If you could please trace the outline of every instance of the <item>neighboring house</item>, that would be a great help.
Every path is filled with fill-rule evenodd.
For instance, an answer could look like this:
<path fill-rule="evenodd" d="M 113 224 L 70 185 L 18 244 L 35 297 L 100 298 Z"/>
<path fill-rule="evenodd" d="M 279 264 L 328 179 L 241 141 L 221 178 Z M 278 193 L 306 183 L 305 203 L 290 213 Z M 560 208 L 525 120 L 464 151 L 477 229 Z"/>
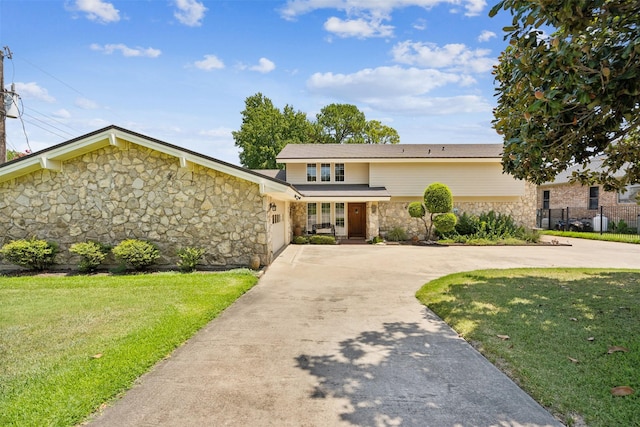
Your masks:
<path fill-rule="evenodd" d="M 623 192 L 613 191 L 605 191 L 601 185 L 588 186 L 577 182 L 570 182 L 571 177 L 573 172 L 582 170 L 582 165 L 575 165 L 557 176 L 554 181 L 545 183 L 539 186 L 537 192 L 537 207 L 543 209 L 560 209 L 568 207 L 583 208 L 590 210 L 596 210 L 601 206 L 628 206 L 637 204 L 636 200 L 636 196 L 640 190 L 640 184 L 629 185 Z M 591 171 L 597 172 L 602 169 L 603 156 L 598 156 L 592 160 L 589 164 Z"/>
<path fill-rule="evenodd" d="M 158 245 L 162 256 L 160 264 L 175 265 L 178 248 L 189 246 L 206 248 L 204 264 L 213 267 L 248 266 L 253 256 L 258 255 L 263 265 L 269 264 L 275 254 L 290 241 L 289 202 L 301 197 L 291 184 L 114 126 L 110 126 L 75 139 L 0 165 L 0 245 L 16 239 L 35 237 L 56 241 L 61 247 L 59 263 L 71 267 L 77 260 L 68 251 L 70 244 L 91 240 L 114 245 L 125 239 L 136 238 L 148 240 Z M 9 264 L 0 262 L 6 268 Z"/>
<path fill-rule="evenodd" d="M 513 216 L 517 222 L 528 227 L 535 226 L 535 186 L 515 179 L 502 173 L 501 158 L 502 144 L 463 144 L 433 145 L 415 144 L 401 145 L 335 144 L 289 144 L 277 156 L 277 162 L 286 165 L 285 173 L 278 175 L 300 191 L 302 199 L 291 204 L 291 221 L 295 229 L 312 233 L 314 224 L 331 223 L 338 237 L 368 239 L 385 233 L 396 227 L 402 227 L 412 236 L 424 237 L 424 225 L 408 215 L 407 207 L 410 202 L 422 200 L 425 187 L 434 182 L 444 183 L 451 189 L 454 200 L 454 209 L 460 213 L 478 214 L 492 210 Z"/>
<path fill-rule="evenodd" d="M 640 212 L 636 198 L 640 192 L 640 184 L 629 185 L 622 191 L 605 191 L 602 185 L 583 185 L 578 182 L 571 182 L 572 172 L 582 170 L 582 165 L 576 165 L 569 168 L 564 172 L 559 174 L 554 181 L 539 185 L 537 191 L 538 225 L 544 228 L 556 228 L 567 216 L 571 219 L 578 219 L 590 221 L 592 227 L 599 231 L 601 226 L 600 222 L 594 220 L 601 212 L 607 219 L 607 223 L 623 220 L 630 226 L 636 227 L 637 217 Z M 591 171 L 597 172 L 602 170 L 603 156 L 598 156 L 589 162 L 589 167 Z M 602 227 L 605 232 L 607 227 Z"/>

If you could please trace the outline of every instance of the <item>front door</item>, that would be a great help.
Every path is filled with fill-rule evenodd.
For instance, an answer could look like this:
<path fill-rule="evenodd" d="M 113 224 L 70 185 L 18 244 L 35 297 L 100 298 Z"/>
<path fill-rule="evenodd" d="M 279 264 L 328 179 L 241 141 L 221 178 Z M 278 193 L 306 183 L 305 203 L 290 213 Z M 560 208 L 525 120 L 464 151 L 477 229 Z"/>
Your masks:
<path fill-rule="evenodd" d="M 365 231 L 366 227 L 366 203 L 348 203 L 348 238 L 366 238 L 366 233 Z"/>

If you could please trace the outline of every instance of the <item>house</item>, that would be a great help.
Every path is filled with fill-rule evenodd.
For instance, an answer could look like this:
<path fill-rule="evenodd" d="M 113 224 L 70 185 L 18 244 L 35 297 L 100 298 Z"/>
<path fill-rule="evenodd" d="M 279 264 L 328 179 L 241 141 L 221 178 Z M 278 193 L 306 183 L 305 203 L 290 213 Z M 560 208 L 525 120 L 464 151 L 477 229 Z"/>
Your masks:
<path fill-rule="evenodd" d="M 553 181 L 539 185 L 537 191 L 538 225 L 544 228 L 555 228 L 567 219 L 580 220 L 600 231 L 599 221 L 593 222 L 597 215 L 604 215 L 609 223 L 623 220 L 628 225 L 635 227 L 640 213 L 637 197 L 640 192 L 640 184 L 633 184 L 628 186 L 622 191 L 605 191 L 602 185 L 583 185 L 578 182 L 571 182 L 572 172 L 582 170 L 582 165 L 574 165 L 558 175 Z M 590 170 L 597 172 L 602 170 L 603 156 L 596 156 L 589 163 Z"/>
<path fill-rule="evenodd" d="M 407 206 L 412 201 L 421 200 L 425 188 L 434 181 L 442 182 L 452 189 L 455 210 L 476 214 L 492 210 L 513 216 L 520 224 L 533 227 L 535 220 L 535 187 L 502 174 L 500 145 L 417 145 L 303 144 L 286 146 L 277 157 L 278 162 L 285 165 L 285 171 L 252 171 L 115 126 L 109 126 L 86 135 L 0 165 L 0 245 L 16 239 L 35 237 L 54 241 L 60 245 L 59 263 L 66 267 L 73 267 L 79 260 L 67 250 L 74 243 L 91 240 L 113 245 L 130 238 L 145 239 L 158 245 L 163 265 L 176 265 L 177 250 L 183 247 L 205 247 L 204 265 L 212 268 L 246 266 L 256 254 L 265 266 L 299 233 L 310 233 L 326 226 L 340 239 L 367 239 L 384 234 L 395 227 L 402 227 L 412 236 L 424 237 L 424 226 L 408 215 Z M 0 260 L 0 268 L 9 268 L 9 263 Z"/>
<path fill-rule="evenodd" d="M 162 256 L 160 264 L 176 265 L 176 250 L 186 246 L 207 248 L 204 263 L 211 267 L 247 266 L 255 255 L 259 256 L 263 265 L 269 264 L 274 255 L 289 242 L 291 231 L 289 223 L 288 203 L 302 196 L 293 186 L 282 181 L 114 126 L 109 127 L 0 165 L 0 245 L 16 239 L 35 237 L 54 241 L 60 245 L 59 263 L 66 267 L 77 263 L 68 251 L 71 244 L 91 240 L 113 245 L 125 239 L 136 238 L 148 240 L 158 245 Z M 0 266 L 10 266 L 5 261 Z"/>
<path fill-rule="evenodd" d="M 424 237 L 424 225 L 408 215 L 407 207 L 410 202 L 422 200 L 425 187 L 434 182 L 442 182 L 452 190 L 455 211 L 476 214 L 492 210 L 512 216 L 520 224 L 533 228 L 535 221 L 535 186 L 515 179 L 502 173 L 501 158 L 502 144 L 458 144 L 434 145 L 416 144 L 400 145 L 336 144 L 289 144 L 278 154 L 277 162 L 285 165 L 285 171 L 276 176 L 294 186 L 302 196 L 301 200 L 291 202 L 291 221 L 295 229 L 312 233 L 314 224 L 333 224 L 337 237 L 369 239 L 387 232 L 395 227 L 402 227 L 412 236 Z"/>

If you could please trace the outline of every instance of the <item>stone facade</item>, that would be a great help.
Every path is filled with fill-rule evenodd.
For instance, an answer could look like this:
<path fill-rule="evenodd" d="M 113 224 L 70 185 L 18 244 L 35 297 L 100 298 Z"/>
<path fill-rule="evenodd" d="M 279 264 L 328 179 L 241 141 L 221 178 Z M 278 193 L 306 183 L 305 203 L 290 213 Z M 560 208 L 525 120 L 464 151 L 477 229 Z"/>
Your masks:
<path fill-rule="evenodd" d="M 112 245 L 129 238 L 145 239 L 157 245 L 161 254 L 160 265 L 175 266 L 177 261 L 176 251 L 183 246 L 201 247 L 206 249 L 203 265 L 213 267 L 249 266 L 252 255 L 259 255 L 263 265 L 269 264 L 271 255 L 267 213 L 268 199 L 260 195 L 259 185 L 197 165 L 182 169 L 177 158 L 128 142 L 127 148 L 105 147 L 65 161 L 61 173 L 42 169 L 0 184 L 0 245 L 16 239 L 35 237 L 54 241 L 61 246 L 58 261 L 61 266 L 75 266 L 79 258 L 67 251 L 71 244 L 91 240 Z M 0 266 L 6 268 L 9 264 L 2 262 Z"/>

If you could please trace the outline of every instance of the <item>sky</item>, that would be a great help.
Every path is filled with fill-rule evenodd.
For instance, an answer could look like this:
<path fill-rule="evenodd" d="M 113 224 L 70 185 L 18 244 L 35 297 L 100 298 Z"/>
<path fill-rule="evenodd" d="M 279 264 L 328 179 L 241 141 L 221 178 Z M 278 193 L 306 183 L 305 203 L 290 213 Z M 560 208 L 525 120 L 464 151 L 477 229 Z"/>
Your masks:
<path fill-rule="evenodd" d="M 475 0 L 30 0 L 0 0 L 0 48 L 5 47 L 4 80 L 6 90 L 14 86 L 19 98 L 21 117 L 6 121 L 7 149 L 37 151 L 83 135 L 112 124 L 237 165 L 239 151 L 230 132 L 240 130 L 246 99 L 260 92 L 282 110 L 287 105 L 305 113 L 312 121 L 323 107 L 334 103 L 356 105 L 368 120 L 377 120 L 399 132 L 400 144 L 503 143 L 491 126 L 492 110 L 497 103 L 491 71 L 505 45 L 502 28 L 511 22 L 511 16 L 503 11 L 493 18 L 487 16 L 495 1 Z"/>

